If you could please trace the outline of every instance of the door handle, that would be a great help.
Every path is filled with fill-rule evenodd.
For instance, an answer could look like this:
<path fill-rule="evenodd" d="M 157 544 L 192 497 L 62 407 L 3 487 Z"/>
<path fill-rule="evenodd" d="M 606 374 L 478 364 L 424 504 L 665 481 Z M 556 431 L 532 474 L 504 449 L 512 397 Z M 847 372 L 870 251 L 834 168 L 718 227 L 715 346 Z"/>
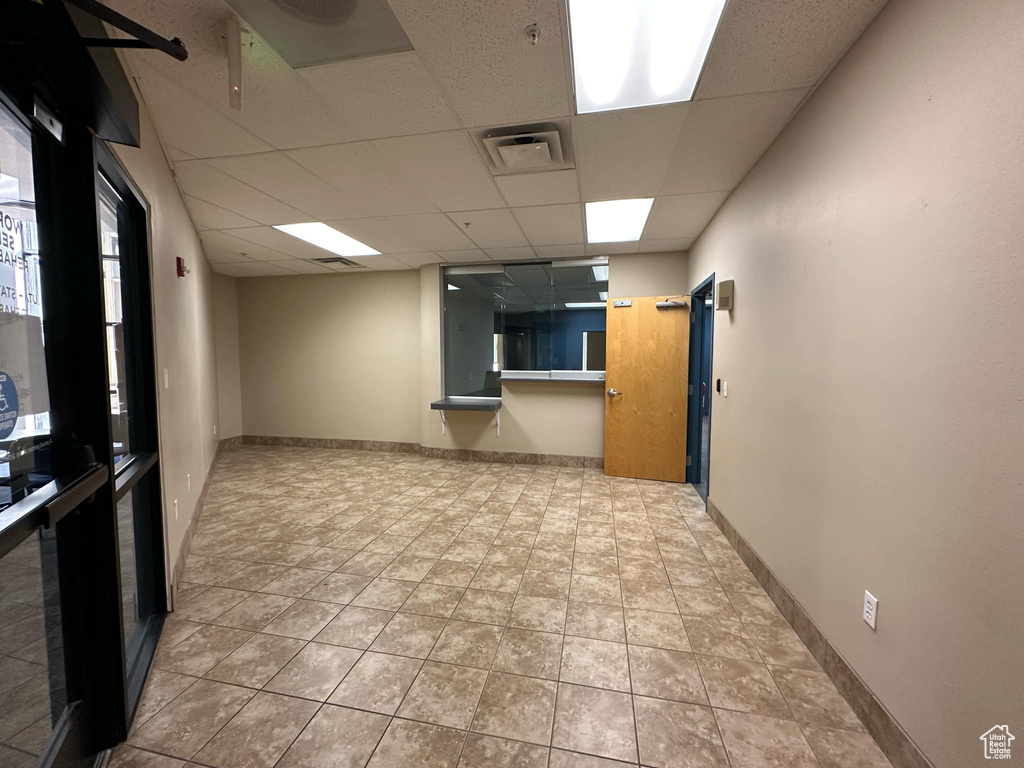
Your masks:
<path fill-rule="evenodd" d="M 610 388 L 606 391 L 608 396 L 613 398 L 618 395 L 623 394 L 613 388 Z"/>

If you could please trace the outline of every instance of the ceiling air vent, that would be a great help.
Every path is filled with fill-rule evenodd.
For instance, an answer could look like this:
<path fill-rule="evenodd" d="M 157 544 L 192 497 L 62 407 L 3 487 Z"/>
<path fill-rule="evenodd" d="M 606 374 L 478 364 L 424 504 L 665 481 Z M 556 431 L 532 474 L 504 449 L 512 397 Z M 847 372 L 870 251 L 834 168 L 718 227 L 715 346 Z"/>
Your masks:
<path fill-rule="evenodd" d="M 412 50 L 412 45 L 386 0 L 226 0 L 228 5 L 235 11 L 293 68 L 299 68 L 346 60 Z"/>
<path fill-rule="evenodd" d="M 502 175 L 570 169 L 575 167 L 573 146 L 569 119 L 536 124 L 486 129 L 476 132 L 476 138 L 492 175 Z"/>
<path fill-rule="evenodd" d="M 322 258 L 310 259 L 310 262 L 327 265 L 334 265 L 352 269 L 365 269 L 366 265 L 358 263 L 344 257 L 338 256 L 331 256 Z"/>

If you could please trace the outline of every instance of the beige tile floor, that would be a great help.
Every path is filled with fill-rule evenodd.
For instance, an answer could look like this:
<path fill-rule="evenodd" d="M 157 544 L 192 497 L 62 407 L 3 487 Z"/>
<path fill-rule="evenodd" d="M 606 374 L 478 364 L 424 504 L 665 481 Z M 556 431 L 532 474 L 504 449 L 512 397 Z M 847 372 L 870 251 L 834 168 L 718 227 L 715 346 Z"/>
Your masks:
<path fill-rule="evenodd" d="M 600 471 L 518 465 L 449 462 L 410 455 L 315 449 L 245 447 L 220 454 L 184 578 L 178 609 L 167 623 L 132 733 L 111 761 L 114 768 L 176 768 L 187 763 L 224 768 L 334 768 L 427 766 L 441 768 L 609 768 L 617 766 L 881 768 L 890 764 L 710 519 L 690 486 L 605 477 Z"/>

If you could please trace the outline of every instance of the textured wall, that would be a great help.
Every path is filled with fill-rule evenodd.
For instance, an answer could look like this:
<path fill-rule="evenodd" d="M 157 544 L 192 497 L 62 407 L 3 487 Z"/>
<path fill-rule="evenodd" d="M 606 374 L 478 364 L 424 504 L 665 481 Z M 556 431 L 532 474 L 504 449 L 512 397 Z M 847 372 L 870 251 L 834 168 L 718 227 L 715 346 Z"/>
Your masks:
<path fill-rule="evenodd" d="M 729 397 L 714 396 L 710 496 L 939 768 L 983 765 L 980 734 L 1024 714 L 1024 582 L 1024 345 L 1024 261 L 1024 131 L 1024 4 L 1010 0 L 892 0 L 733 194 L 689 253 L 691 285 L 714 271 L 719 279 L 735 279 L 735 311 L 715 314 L 714 375 L 729 382 Z M 865 588 L 880 598 L 877 633 L 859 618 Z"/>
<path fill-rule="evenodd" d="M 160 466 L 164 504 L 168 563 L 174 566 L 219 441 L 213 430 L 218 417 L 217 364 L 214 338 L 213 277 L 144 105 L 140 103 L 141 149 L 110 145 L 150 205 L 150 241 L 158 382 L 158 404 L 160 439 Z M 175 257 L 182 256 L 192 270 L 185 278 L 177 278 Z M 163 389 L 162 369 L 168 369 L 169 389 Z M 178 499 L 178 519 L 173 514 L 173 499 Z"/>

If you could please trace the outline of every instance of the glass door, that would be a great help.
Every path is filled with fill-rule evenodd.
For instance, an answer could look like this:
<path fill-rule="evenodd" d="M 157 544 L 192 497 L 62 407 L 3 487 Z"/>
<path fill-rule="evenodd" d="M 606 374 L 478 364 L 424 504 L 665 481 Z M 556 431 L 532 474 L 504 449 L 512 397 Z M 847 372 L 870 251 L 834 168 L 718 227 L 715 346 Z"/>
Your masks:
<path fill-rule="evenodd" d="M 156 645 L 166 608 L 156 412 L 156 391 L 150 287 L 147 207 L 108 149 L 83 126 L 66 125 L 61 136 L 27 119 L 3 92 L 0 96 L 0 766 L 84 766 L 126 737 Z"/>
<path fill-rule="evenodd" d="M 115 476 L 116 525 L 125 670 L 129 680 L 128 712 L 133 713 L 150 662 L 165 608 L 156 419 L 156 390 L 150 295 L 147 206 L 110 151 L 99 146 L 96 179 L 105 338 L 105 364 L 108 382 L 111 453 Z"/>
<path fill-rule="evenodd" d="M 78 656 L 68 638 L 76 638 L 76 620 L 66 615 L 68 605 L 85 599 L 76 572 L 75 515 L 86 498 L 107 482 L 106 474 L 95 462 L 81 461 L 71 471 L 60 473 L 55 465 L 55 447 L 73 428 L 73 421 L 65 420 L 62 429 L 53 430 L 47 358 L 49 344 L 44 325 L 50 298 L 44 296 L 43 273 L 56 269 L 56 260 L 41 250 L 37 213 L 33 132 L 17 112 L 0 101 L 0 765 L 16 767 L 62 763 L 73 764 L 87 757 L 82 681 L 77 675 Z"/>

